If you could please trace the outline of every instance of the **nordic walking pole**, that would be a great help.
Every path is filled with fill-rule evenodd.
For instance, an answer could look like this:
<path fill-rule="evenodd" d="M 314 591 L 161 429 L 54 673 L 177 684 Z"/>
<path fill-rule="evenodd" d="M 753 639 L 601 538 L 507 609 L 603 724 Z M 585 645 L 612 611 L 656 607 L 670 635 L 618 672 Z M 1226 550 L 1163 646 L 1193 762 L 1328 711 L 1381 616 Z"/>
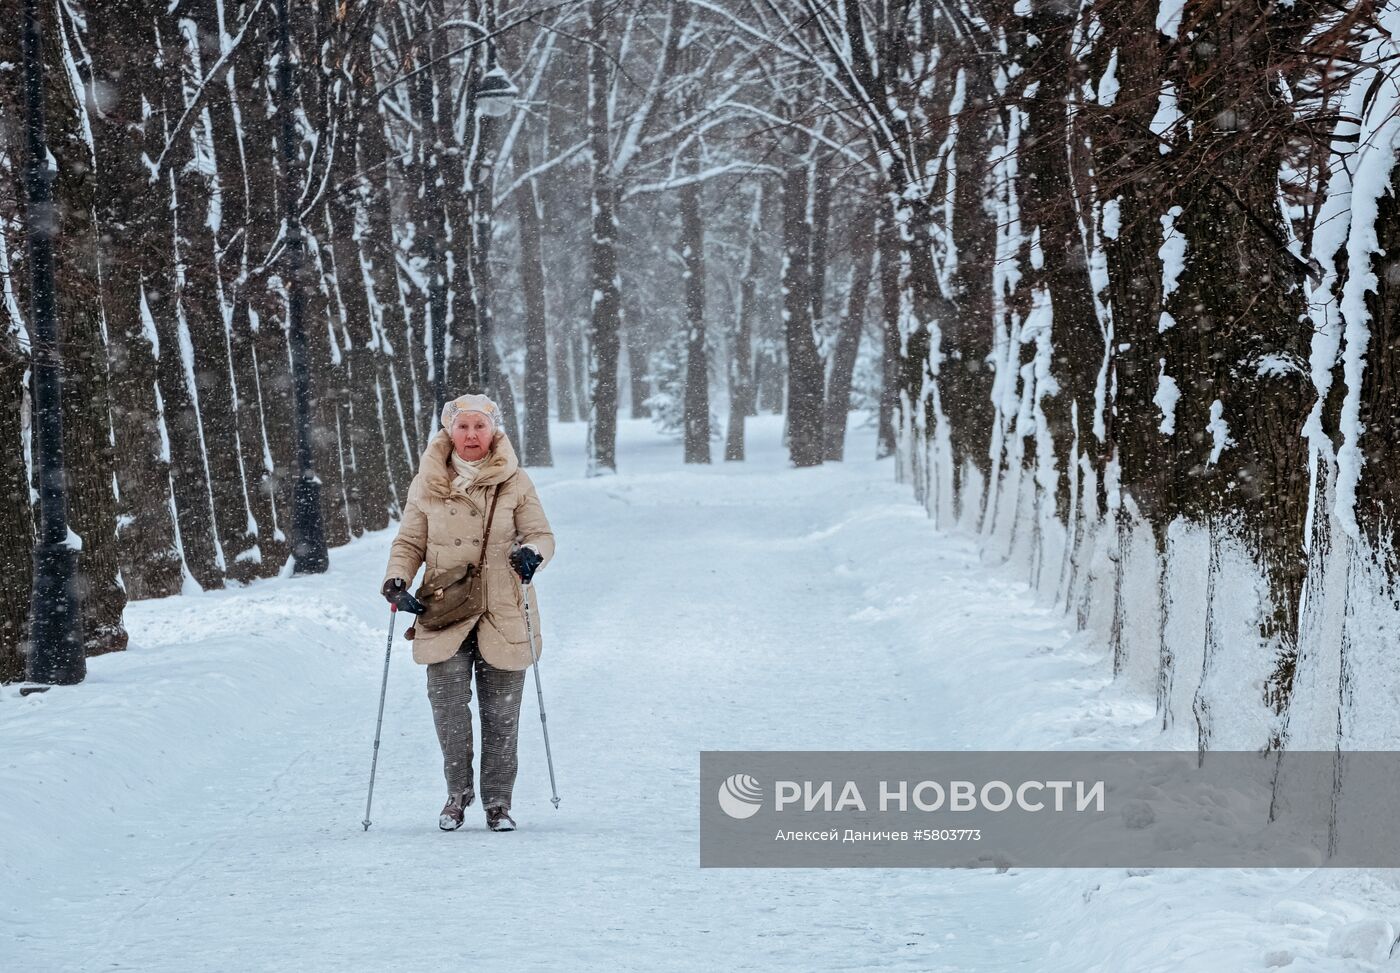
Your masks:
<path fill-rule="evenodd" d="M 380 741 L 380 737 L 392 648 L 392 643 L 398 608 L 398 604 L 390 603 L 390 625 L 384 665 L 375 735 L 374 739 L 372 765 L 366 806 L 365 817 L 362 823 L 366 832 L 371 824 L 370 814 Z"/>
<path fill-rule="evenodd" d="M 401 608 L 415 615 L 423 614 L 424 608 L 407 590 L 405 586 L 400 586 L 400 590 L 394 596 L 394 600 L 390 602 L 390 623 L 374 742 L 371 772 L 363 827 L 366 832 L 371 825 L 370 814 L 380 741 L 382 723 L 395 624 L 397 611 Z"/>
<path fill-rule="evenodd" d="M 557 811 L 560 801 L 557 791 L 548 734 L 545 709 L 538 667 L 538 656 L 536 651 L 529 611 L 529 582 L 525 582 L 523 586 L 524 604 L 524 614 L 532 657 L 532 667 L 537 694 L 552 792 L 552 803 Z"/>

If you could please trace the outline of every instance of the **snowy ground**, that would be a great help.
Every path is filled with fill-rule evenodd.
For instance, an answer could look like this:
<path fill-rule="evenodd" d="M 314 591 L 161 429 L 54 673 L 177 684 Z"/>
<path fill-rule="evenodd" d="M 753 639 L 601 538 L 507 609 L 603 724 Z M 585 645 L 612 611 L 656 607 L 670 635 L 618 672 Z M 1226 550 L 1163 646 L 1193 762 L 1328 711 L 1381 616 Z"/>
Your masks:
<path fill-rule="evenodd" d="M 619 477 L 583 479 L 581 425 L 555 426 L 557 467 L 534 473 L 559 540 L 559 557 L 539 578 L 547 646 L 542 668 L 563 806 L 552 809 L 532 683 L 524 706 L 515 834 L 489 834 L 474 807 L 462 832 L 437 831 L 443 786 L 421 669 L 396 640 L 372 830 L 360 828 L 388 616 L 376 592 L 391 532 L 332 551 L 330 574 L 132 605 L 130 652 L 93 660 L 86 684 L 26 698 L 0 691 L 0 970 L 579 970 L 1209 971 L 1378 969 L 1359 956 L 1400 917 L 1400 895 L 1382 871 L 1166 870 L 1131 875 L 1123 870 L 699 870 L 697 758 L 702 749 L 1083 749 L 1157 747 L 1151 700 L 1126 697 L 1109 683 L 1106 657 L 1003 570 L 982 565 L 970 538 L 937 534 L 886 463 L 874 463 L 871 432 L 854 428 L 850 462 L 802 472 L 786 469 L 775 419 L 752 422 L 749 462 L 683 469 L 678 448 L 641 423 L 623 423 Z"/>

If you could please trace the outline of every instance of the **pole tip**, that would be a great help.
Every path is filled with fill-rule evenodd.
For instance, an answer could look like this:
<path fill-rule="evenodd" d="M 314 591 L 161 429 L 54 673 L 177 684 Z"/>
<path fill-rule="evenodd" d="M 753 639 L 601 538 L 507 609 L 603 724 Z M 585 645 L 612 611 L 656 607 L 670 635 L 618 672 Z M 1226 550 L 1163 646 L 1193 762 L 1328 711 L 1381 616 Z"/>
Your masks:
<path fill-rule="evenodd" d="M 364 831 L 368 832 L 371 822 L 367 820 L 362 822 Z"/>

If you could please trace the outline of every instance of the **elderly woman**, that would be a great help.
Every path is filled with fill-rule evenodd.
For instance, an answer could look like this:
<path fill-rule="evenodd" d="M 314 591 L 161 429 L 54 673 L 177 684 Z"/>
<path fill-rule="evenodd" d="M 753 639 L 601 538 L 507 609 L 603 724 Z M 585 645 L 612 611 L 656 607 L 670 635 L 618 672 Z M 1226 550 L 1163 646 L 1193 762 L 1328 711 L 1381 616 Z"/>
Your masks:
<path fill-rule="evenodd" d="M 536 598 L 530 599 L 531 629 L 527 630 L 522 587 L 554 553 L 554 538 L 534 486 L 502 430 L 498 407 L 485 395 L 465 395 L 447 403 L 441 415 L 442 429 L 430 440 L 408 494 L 401 525 L 392 547 L 381 593 L 391 601 L 427 565 L 420 598 L 429 599 L 480 563 L 485 592 L 482 610 L 445 627 L 427 632 L 421 620 L 410 632 L 415 662 L 426 665 L 428 694 L 443 755 L 448 798 L 438 820 L 442 830 L 457 830 L 476 795 L 473 776 L 472 677 L 475 671 L 481 726 L 481 795 L 488 827 L 495 832 L 515 830 L 509 811 L 517 766 L 518 719 L 526 671 L 541 648 Z M 534 655 L 527 631 L 534 632 Z"/>

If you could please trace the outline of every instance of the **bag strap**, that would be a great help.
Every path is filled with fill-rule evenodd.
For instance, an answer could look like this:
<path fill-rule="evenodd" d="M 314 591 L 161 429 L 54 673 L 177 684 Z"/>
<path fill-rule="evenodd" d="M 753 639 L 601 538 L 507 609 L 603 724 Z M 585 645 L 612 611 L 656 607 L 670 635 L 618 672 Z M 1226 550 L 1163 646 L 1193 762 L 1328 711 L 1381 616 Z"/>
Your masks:
<path fill-rule="evenodd" d="M 481 553 L 476 566 L 476 571 L 479 577 L 484 566 L 494 514 L 502 484 L 496 483 L 486 517 L 485 527 L 483 536 Z"/>

